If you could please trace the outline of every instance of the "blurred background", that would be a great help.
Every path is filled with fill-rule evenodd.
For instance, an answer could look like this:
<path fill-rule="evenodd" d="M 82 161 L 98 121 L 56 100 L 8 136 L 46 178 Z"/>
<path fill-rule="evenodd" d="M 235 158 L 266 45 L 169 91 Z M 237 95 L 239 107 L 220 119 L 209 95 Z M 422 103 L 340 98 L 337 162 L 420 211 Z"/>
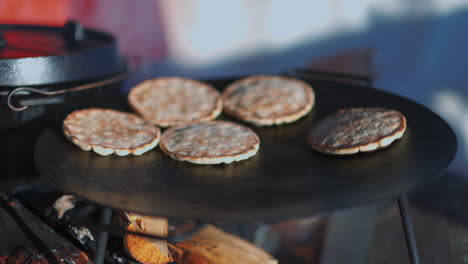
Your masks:
<path fill-rule="evenodd" d="M 110 1 L 102 0 L 0 0 L 0 23 L 62 25 L 69 19 L 78 21 L 87 27 L 108 31 L 118 37 L 120 49 L 139 70 L 128 82 L 128 88 L 140 81 L 152 77 L 172 75 L 197 78 L 218 78 L 262 73 L 277 74 L 293 68 L 306 68 L 371 76 L 377 88 L 393 92 L 425 105 L 443 117 L 454 129 L 458 138 L 459 148 L 457 156 L 443 179 L 413 194 L 411 201 L 417 206 L 413 213 L 416 224 L 416 235 L 424 263 L 468 263 L 467 200 L 468 160 L 468 35 L 464 33 L 468 25 L 468 2 L 463 0 L 339 0 L 317 1 L 246 0 L 230 1 L 198 0 L 114 0 Z M 312 252 L 324 263 L 361 263 L 363 257 L 346 251 L 344 245 L 359 235 L 362 243 L 351 251 L 358 252 L 360 248 L 373 249 L 364 254 L 368 263 L 398 262 L 408 263 L 396 206 L 381 207 L 371 208 L 367 212 L 346 216 L 364 229 L 344 230 L 340 216 L 324 220 L 317 220 L 267 228 L 255 239 L 265 247 L 276 247 L 274 237 L 297 232 L 303 235 L 297 240 L 304 241 L 303 234 L 309 234 L 316 246 L 299 248 L 298 255 Z M 298 231 L 310 225 L 314 226 L 310 232 Z M 317 263 L 310 256 L 302 263 Z M 372 228 L 368 229 L 370 219 L 374 219 Z M 332 248 L 336 254 L 321 248 Z M 323 228 L 329 228 L 325 236 Z M 387 233 L 394 227 L 396 231 Z"/>

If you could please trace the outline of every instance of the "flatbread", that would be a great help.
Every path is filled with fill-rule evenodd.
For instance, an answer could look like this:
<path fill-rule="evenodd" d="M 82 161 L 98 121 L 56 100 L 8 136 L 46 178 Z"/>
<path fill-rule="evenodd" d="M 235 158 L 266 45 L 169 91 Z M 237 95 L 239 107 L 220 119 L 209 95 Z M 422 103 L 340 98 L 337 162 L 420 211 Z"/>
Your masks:
<path fill-rule="evenodd" d="M 337 112 L 326 117 L 313 127 L 308 134 L 308 141 L 311 147 L 316 150 L 323 153 L 340 155 L 349 154 L 354 154 L 360 152 L 368 152 L 387 147 L 396 140 L 402 137 L 406 129 L 406 119 L 404 115 L 398 111 L 389 109 L 379 108 L 353 108 L 349 109 L 344 109 Z"/>
<path fill-rule="evenodd" d="M 189 79 L 174 77 L 167 77 L 148 80 L 143 82 L 131 89 L 128 98 L 131 108 L 137 113 L 146 119 L 161 127 L 167 127 L 194 122 L 207 121 L 215 119 L 222 112 L 222 99 L 219 92 L 209 84 Z"/>
<path fill-rule="evenodd" d="M 303 81 L 291 78 L 279 76 L 267 76 L 253 76 L 239 80 L 228 86 L 223 93 L 224 111 L 228 114 L 237 118 L 260 126 L 277 125 L 291 123 L 299 119 L 309 113 L 313 106 L 315 101 L 315 94 L 311 86 Z"/>
<path fill-rule="evenodd" d="M 156 147 L 159 141 L 160 135 L 160 129 L 136 115 L 115 110 L 95 108 L 89 108 L 75 111 L 69 114 L 63 122 L 63 130 L 66 137 L 72 142 L 83 150 L 88 151 L 92 150 L 96 153 L 104 156 L 109 155 L 114 153 L 120 156 L 125 156 L 129 154 L 140 155 Z"/>
<path fill-rule="evenodd" d="M 167 155 L 174 159 L 199 164 L 212 164 L 229 163 L 247 159 L 255 155 L 259 149 L 260 141 L 258 136 L 251 129 L 231 122 L 221 121 L 206 122 L 184 125 L 171 128 L 165 131 L 161 138 L 160 149 Z"/>

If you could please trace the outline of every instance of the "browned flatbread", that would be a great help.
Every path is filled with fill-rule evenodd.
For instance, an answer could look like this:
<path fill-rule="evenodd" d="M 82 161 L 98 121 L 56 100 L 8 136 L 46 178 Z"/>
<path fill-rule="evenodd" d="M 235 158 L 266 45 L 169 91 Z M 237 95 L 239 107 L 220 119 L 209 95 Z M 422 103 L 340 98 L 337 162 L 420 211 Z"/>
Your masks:
<path fill-rule="evenodd" d="M 92 150 L 96 153 L 105 156 L 114 153 L 120 156 L 125 156 L 129 154 L 140 155 L 156 147 L 159 141 L 160 135 L 160 129 L 152 124 L 133 114 L 108 109 L 90 108 L 75 111 L 69 114 L 63 122 L 63 130 L 66 137 L 72 142 L 83 150 L 88 151 Z"/>
<path fill-rule="evenodd" d="M 311 129 L 308 134 L 308 141 L 311 147 L 316 150 L 324 153 L 341 155 L 372 151 L 389 146 L 392 142 L 402 137 L 406 129 L 406 119 L 404 115 L 398 111 L 389 109 L 379 108 L 352 108 L 350 109 L 344 109 L 328 116 L 322 120 Z"/>
<path fill-rule="evenodd" d="M 315 95 L 312 87 L 303 81 L 291 78 L 279 76 L 254 76 L 239 80 L 228 86 L 223 93 L 224 111 L 228 114 L 240 119 L 260 126 L 269 125 L 277 125 L 291 123 L 295 121 L 309 113 L 313 106 L 315 101 Z"/>
<path fill-rule="evenodd" d="M 223 121 L 211 121 L 206 122 L 184 125 L 171 128 L 165 131 L 161 138 L 160 149 L 167 155 L 174 159 L 199 164 L 210 164 L 229 163 L 250 158 L 256 154 L 259 148 L 260 141 L 257 135 L 251 129 L 234 123 Z"/>
<path fill-rule="evenodd" d="M 144 118 L 152 122 L 161 127 L 166 127 L 195 122 L 214 120 L 222 112 L 222 99 L 219 92 L 210 85 L 206 83 L 188 79 L 175 77 L 168 77 L 166 78 L 159 78 L 145 81 L 132 88 L 128 96 L 129 103 L 133 110 Z"/>

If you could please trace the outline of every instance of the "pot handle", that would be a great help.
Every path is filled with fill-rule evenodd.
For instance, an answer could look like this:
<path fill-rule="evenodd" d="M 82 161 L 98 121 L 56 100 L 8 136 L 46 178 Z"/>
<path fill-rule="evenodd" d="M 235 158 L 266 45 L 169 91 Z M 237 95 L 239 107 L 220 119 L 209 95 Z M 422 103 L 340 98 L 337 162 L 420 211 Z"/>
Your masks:
<path fill-rule="evenodd" d="M 23 106 L 19 107 L 12 104 L 12 97 L 19 92 L 23 92 L 26 91 L 31 93 L 35 93 L 48 96 L 64 94 L 70 92 L 80 91 L 110 84 L 121 80 L 127 77 L 131 73 L 129 72 L 110 78 L 104 80 L 83 85 L 54 91 L 46 91 L 35 88 L 27 87 L 20 87 L 16 88 L 9 92 L 7 98 L 7 102 L 8 106 L 11 110 L 19 112 L 24 110 L 28 108 L 28 106 Z"/>
<path fill-rule="evenodd" d="M 328 71 L 323 71 L 310 69 L 306 69 L 296 68 L 298 69 L 293 69 L 283 72 L 284 75 L 289 76 L 295 76 L 312 79 L 325 79 L 325 80 L 329 79 L 344 82 L 357 82 L 364 83 L 368 86 L 371 86 L 372 82 L 372 77 L 362 75 L 343 73 L 334 72 Z"/>

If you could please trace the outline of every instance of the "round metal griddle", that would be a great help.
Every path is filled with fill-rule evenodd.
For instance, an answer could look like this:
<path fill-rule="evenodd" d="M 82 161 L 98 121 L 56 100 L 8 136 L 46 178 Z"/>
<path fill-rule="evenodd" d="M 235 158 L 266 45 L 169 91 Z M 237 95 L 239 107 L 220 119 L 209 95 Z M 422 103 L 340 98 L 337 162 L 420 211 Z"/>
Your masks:
<path fill-rule="evenodd" d="M 317 82 L 310 82 L 316 93 L 316 104 L 310 114 L 296 123 L 275 127 L 252 127 L 260 136 L 261 146 L 257 155 L 248 160 L 228 165 L 198 165 L 172 160 L 156 149 L 141 156 L 118 157 L 114 156 L 102 157 L 90 152 L 85 152 L 67 141 L 58 127 L 45 131 L 40 138 L 35 148 L 35 163 L 42 177 L 64 191 L 109 207 L 154 215 L 166 216 L 175 218 L 214 221 L 273 221 L 317 215 L 395 198 L 420 184 L 435 178 L 450 164 L 456 152 L 457 145 L 454 133 L 444 120 L 426 108 L 409 100 L 386 92 L 354 85 L 334 85 Z M 384 107 L 397 109 L 406 115 L 408 124 L 406 135 L 389 148 L 372 153 L 349 156 L 330 156 L 313 151 L 307 144 L 306 133 L 313 124 L 326 115 L 339 109 L 348 107 Z M 235 79 L 211 82 L 220 90 Z M 232 120 L 223 115 L 222 119 Z"/>

